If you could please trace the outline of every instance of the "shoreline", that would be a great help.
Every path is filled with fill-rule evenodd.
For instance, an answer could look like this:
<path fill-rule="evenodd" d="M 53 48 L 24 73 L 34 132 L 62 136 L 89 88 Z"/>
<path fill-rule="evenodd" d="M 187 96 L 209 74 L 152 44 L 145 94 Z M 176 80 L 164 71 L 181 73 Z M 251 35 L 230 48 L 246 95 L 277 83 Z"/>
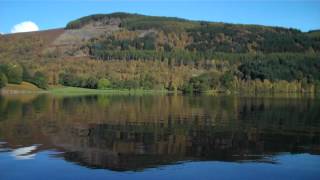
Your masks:
<path fill-rule="evenodd" d="M 153 90 L 133 89 L 132 90 L 126 89 L 107 89 L 103 90 L 73 87 L 61 87 L 53 87 L 46 90 L 42 90 L 40 89 L 35 91 L 31 90 L 0 90 L 0 95 L 5 96 L 23 95 L 34 94 L 44 94 L 56 96 L 70 96 L 93 95 L 176 95 L 197 96 L 201 95 L 208 96 L 226 96 L 249 97 L 264 97 L 269 98 L 267 97 L 274 98 L 301 98 L 305 97 L 312 98 L 319 98 L 320 94 L 307 92 L 280 92 L 276 93 L 274 92 L 252 93 L 227 92 L 208 91 L 201 93 L 185 94 L 180 91 L 157 90 Z"/>
<path fill-rule="evenodd" d="M 59 88 L 53 88 L 46 91 L 47 92 L 54 95 L 81 95 L 83 94 L 88 95 L 92 94 L 93 95 L 98 94 L 96 95 L 103 94 L 125 94 L 123 95 L 129 94 L 127 95 L 134 94 L 167 94 L 176 93 L 176 92 L 164 90 L 153 90 L 133 89 L 132 90 L 126 89 L 106 89 L 102 90 L 98 89 L 80 88 L 76 87 L 61 87 Z"/>
<path fill-rule="evenodd" d="M 56 87 L 54 88 L 50 88 L 46 90 L 40 90 L 42 89 L 36 90 L 15 90 L 11 89 L 9 90 L 1 89 L 0 91 L 0 95 L 10 95 L 31 94 L 42 94 L 63 95 L 80 95 L 111 94 L 129 94 L 127 95 L 134 94 L 176 94 L 180 92 L 169 91 L 167 90 L 151 90 L 135 89 L 131 90 L 125 89 L 103 89 L 105 90 L 95 89 L 84 88 L 74 87 Z"/>

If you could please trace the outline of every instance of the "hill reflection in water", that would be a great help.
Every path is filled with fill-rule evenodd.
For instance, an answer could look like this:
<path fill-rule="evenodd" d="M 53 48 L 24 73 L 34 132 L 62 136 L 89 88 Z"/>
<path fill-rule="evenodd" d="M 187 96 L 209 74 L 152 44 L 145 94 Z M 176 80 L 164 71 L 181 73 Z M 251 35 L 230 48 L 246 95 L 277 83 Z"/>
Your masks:
<path fill-rule="evenodd" d="M 63 152 L 55 156 L 91 168 L 101 168 L 119 171 L 134 171 L 156 166 L 178 163 L 182 161 L 207 161 L 212 160 L 241 162 L 246 160 L 273 163 L 278 163 L 271 157 L 282 152 L 320 154 L 320 102 L 316 100 L 307 98 L 252 98 L 208 96 L 107 96 L 52 97 L 48 95 L 34 96 L 26 95 L 19 97 L 6 96 L 0 98 L 0 140 L 4 142 L 0 147 L 10 149 L 35 147 L 28 153 L 32 155 L 40 151 L 49 150 Z"/>

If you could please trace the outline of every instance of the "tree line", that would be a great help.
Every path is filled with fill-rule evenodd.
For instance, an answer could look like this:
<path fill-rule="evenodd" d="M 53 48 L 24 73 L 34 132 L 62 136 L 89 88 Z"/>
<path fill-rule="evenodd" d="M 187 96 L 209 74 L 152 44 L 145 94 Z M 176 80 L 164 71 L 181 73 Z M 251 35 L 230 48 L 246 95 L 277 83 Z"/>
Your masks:
<path fill-rule="evenodd" d="M 10 63 L 6 64 L 0 64 L 0 88 L 6 87 L 7 83 L 16 84 L 20 84 L 24 81 L 29 82 L 39 87 L 39 88 L 46 89 L 48 88 L 48 85 L 47 78 L 44 73 L 38 71 L 31 75 L 27 69 L 19 64 L 15 63 Z"/>
<path fill-rule="evenodd" d="M 65 86 L 69 86 L 96 89 L 157 89 L 178 90 L 187 93 L 200 93 L 208 91 L 221 92 L 248 92 L 252 93 L 271 92 L 320 92 L 320 62 L 317 54 L 284 54 L 279 54 L 220 54 L 216 56 L 221 60 L 201 61 L 202 65 L 190 64 L 176 64 L 172 65 L 170 62 L 157 60 L 153 62 L 145 61 L 101 61 L 103 62 L 89 60 L 82 63 L 90 63 L 82 67 L 76 60 L 69 65 L 62 61 L 62 68 L 58 72 L 57 83 Z M 50 77 L 50 70 L 40 71 L 35 69 L 31 71 L 29 64 L 9 63 L 0 65 L 0 83 L 2 88 L 8 83 L 18 84 L 24 81 L 30 82 L 45 90 L 55 77 Z M 93 75 L 88 67 L 93 67 L 98 73 Z M 41 67 L 51 67 L 53 66 L 45 62 Z M 88 69 L 88 73 L 83 74 L 78 72 Z M 158 69 L 158 71 L 152 71 L 152 67 Z M 131 68 L 138 68 L 132 72 Z M 101 70 L 96 68 L 101 66 Z M 121 65 L 121 71 L 118 70 Z"/>
<path fill-rule="evenodd" d="M 59 82 L 61 85 L 68 86 L 85 88 L 96 89 L 129 89 L 127 90 L 136 89 L 144 89 L 148 90 L 155 89 L 157 84 L 156 80 L 147 74 L 147 75 L 141 78 L 137 79 L 119 80 L 111 79 L 107 77 L 101 78 L 100 79 L 96 77 L 79 75 L 68 72 L 64 72 L 64 73 L 59 74 Z"/>

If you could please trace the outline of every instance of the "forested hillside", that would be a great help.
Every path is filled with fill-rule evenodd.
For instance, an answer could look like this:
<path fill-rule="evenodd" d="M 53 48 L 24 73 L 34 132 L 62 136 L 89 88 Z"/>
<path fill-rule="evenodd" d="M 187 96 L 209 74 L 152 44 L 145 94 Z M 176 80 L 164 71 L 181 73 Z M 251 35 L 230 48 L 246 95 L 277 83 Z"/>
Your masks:
<path fill-rule="evenodd" d="M 136 89 L 156 89 L 179 90 L 185 92 L 202 92 L 206 91 L 225 92 L 248 92 L 252 93 L 265 92 L 310 92 L 315 93 L 320 90 L 320 36 L 319 31 L 302 32 L 296 29 L 292 29 L 254 25 L 244 25 L 185 20 L 179 18 L 146 16 L 137 14 L 114 13 L 88 16 L 68 23 L 65 29 L 0 36 L 0 84 L 17 83 L 21 81 L 13 81 L 9 70 L 13 67 L 22 69 L 17 73 L 21 80 L 31 82 L 42 88 L 59 84 L 70 86 L 93 88 Z"/>

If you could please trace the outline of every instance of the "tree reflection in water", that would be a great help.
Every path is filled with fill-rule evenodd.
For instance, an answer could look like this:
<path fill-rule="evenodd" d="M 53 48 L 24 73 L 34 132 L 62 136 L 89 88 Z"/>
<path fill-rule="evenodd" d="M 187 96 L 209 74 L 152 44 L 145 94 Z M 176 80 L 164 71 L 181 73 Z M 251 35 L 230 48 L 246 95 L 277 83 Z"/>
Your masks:
<path fill-rule="evenodd" d="M 283 152 L 320 154 L 320 102 L 310 98 L 253 98 L 206 96 L 105 96 L 56 97 L 45 95 L 35 96 L 25 95 L 20 97 L 0 97 L 0 139 L 8 143 L 0 145 L 7 148 L 32 147 L 36 144 L 41 144 L 30 153 L 51 149 L 63 152 L 56 157 L 92 168 L 104 168 L 118 171 L 135 170 L 141 170 L 146 168 L 192 160 L 242 161 L 246 160 L 276 163 L 271 156 Z"/>

